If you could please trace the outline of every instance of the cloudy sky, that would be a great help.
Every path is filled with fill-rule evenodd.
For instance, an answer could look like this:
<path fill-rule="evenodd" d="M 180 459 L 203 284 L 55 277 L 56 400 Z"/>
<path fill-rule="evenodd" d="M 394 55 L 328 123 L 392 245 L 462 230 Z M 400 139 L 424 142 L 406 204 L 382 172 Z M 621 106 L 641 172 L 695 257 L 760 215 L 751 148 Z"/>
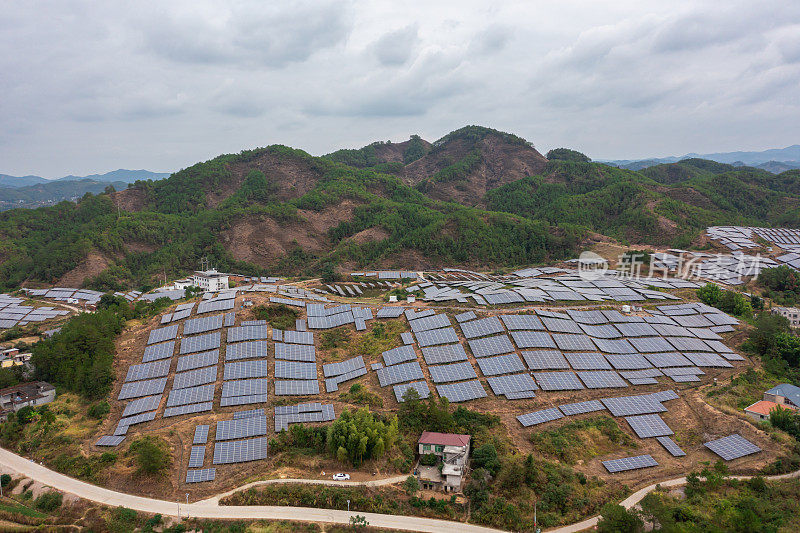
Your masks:
<path fill-rule="evenodd" d="M 341 147 L 357 147 L 375 140 L 403 140 L 415 132 L 432 141 L 465 124 L 480 124 L 522 135 L 543 152 L 558 145 L 578 149 L 595 158 L 629 158 L 782 147 L 800 142 L 800 2 L 793 0 L 770 2 L 634 1 L 492 2 L 313 1 L 305 2 L 222 1 L 50 2 L 0 0 L 0 173 L 54 176 L 103 172 L 121 167 L 172 171 L 223 153 L 281 142 L 319 155 Z"/>

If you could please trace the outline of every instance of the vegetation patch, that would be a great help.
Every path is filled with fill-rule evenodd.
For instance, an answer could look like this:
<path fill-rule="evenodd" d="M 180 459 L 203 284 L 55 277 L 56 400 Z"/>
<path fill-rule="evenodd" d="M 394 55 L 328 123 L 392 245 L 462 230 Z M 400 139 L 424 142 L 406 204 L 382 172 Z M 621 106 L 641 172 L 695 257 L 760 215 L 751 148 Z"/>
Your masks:
<path fill-rule="evenodd" d="M 254 315 L 257 320 L 266 320 L 272 327 L 283 330 L 294 329 L 296 324 L 296 320 L 300 315 L 298 311 L 284 304 L 278 304 L 276 305 L 261 305 L 253 307 L 253 311 Z"/>
<path fill-rule="evenodd" d="M 626 433 L 621 430 L 617 422 L 609 417 L 602 416 L 573 421 L 553 429 L 543 430 L 531 433 L 530 440 L 538 452 L 544 455 L 556 458 L 568 464 L 574 464 L 579 461 L 608 453 L 621 447 L 633 448 L 637 447 L 635 441 Z"/>

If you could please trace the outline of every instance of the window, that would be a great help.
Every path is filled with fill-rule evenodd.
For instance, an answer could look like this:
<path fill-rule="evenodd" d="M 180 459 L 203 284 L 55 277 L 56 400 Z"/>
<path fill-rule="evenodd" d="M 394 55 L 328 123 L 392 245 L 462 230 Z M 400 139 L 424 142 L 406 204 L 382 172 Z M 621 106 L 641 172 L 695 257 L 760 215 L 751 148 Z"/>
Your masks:
<path fill-rule="evenodd" d="M 442 453 L 444 449 L 444 446 L 438 445 L 435 446 L 435 451 L 439 453 Z"/>

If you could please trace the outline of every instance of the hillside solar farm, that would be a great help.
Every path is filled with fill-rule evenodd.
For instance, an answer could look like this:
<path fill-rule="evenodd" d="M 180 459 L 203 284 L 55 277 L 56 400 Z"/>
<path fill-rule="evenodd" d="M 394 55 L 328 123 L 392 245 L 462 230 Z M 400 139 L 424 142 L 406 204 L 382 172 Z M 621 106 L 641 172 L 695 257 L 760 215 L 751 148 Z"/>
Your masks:
<path fill-rule="evenodd" d="M 237 487 L 258 472 L 273 472 L 269 440 L 295 424 L 325 425 L 348 409 L 348 390 L 356 383 L 382 399 L 381 412 L 393 413 L 408 399 L 446 398 L 450 403 L 499 416 L 510 438 L 523 452 L 530 447 L 527 434 L 598 415 L 613 417 L 632 441 L 575 467 L 586 474 L 637 485 L 692 469 L 704 461 L 725 460 L 734 469 L 751 472 L 772 460 L 776 445 L 750 423 L 708 405 L 697 387 L 714 384 L 748 368 L 752 362 L 732 348 L 729 341 L 740 332 L 740 320 L 703 303 L 684 301 L 676 292 L 701 286 L 696 282 L 673 278 L 626 278 L 615 271 L 587 281 L 568 268 L 532 268 L 501 276 L 454 269 L 401 276 L 399 272 L 354 272 L 349 281 L 311 286 L 307 283 L 260 283 L 258 279 L 204 298 L 171 306 L 162 314 L 120 336 L 111 415 L 88 446 L 111 450 L 141 434 L 159 434 L 169 441 L 177 463 L 170 478 L 176 491 L 202 495 Z M 368 339 L 381 335 L 382 351 L 354 353 L 332 347 L 331 338 Z M 294 326 L 281 329 L 253 317 L 253 308 L 291 308 Z M 406 290 L 420 295 L 418 302 L 388 305 L 364 292 L 400 287 L 401 281 Z"/>

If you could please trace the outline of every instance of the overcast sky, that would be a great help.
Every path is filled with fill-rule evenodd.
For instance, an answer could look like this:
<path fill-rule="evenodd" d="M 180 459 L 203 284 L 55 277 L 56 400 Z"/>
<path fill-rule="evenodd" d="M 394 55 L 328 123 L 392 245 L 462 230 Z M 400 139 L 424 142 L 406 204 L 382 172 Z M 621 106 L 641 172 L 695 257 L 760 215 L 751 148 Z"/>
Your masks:
<path fill-rule="evenodd" d="M 377 140 L 402 141 L 415 132 L 432 141 L 465 124 L 485 125 L 524 136 L 543 152 L 558 145 L 579 149 L 594 158 L 633 158 L 735 150 L 760 150 L 800 143 L 800 1 L 637 1 L 481 2 L 314 1 L 306 2 L 222 1 L 50 2 L 0 0 L 0 173 L 54 176 L 103 172 L 121 167 L 170 172 L 219 154 L 278 143 L 300 148 L 316 155 Z"/>

